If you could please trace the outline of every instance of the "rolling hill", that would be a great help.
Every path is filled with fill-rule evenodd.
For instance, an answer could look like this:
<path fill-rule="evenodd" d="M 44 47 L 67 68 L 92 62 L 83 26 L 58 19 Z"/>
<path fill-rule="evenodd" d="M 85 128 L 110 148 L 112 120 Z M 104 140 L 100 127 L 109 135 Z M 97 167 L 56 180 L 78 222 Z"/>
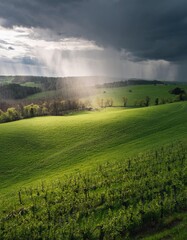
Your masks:
<path fill-rule="evenodd" d="M 121 160 L 126 156 L 145 151 L 158 146 L 180 140 L 186 140 L 187 133 L 185 130 L 187 126 L 185 119 L 187 119 L 187 102 L 182 103 L 176 103 L 146 108 L 128 110 L 121 108 L 103 110 L 99 112 L 88 112 L 84 114 L 61 117 L 44 117 L 24 120 L 0 125 L 1 138 L 0 139 L 0 156 L 1 160 L 0 164 L 1 174 L 0 176 L 1 192 L 5 189 L 5 193 L 10 188 L 28 181 L 32 181 L 32 178 L 40 179 L 42 175 L 49 177 L 53 171 L 57 174 L 74 168 L 77 169 L 93 164 L 104 161 Z"/>
<path fill-rule="evenodd" d="M 16 193 L 21 189 L 40 185 L 43 180 L 47 183 L 60 179 L 63 180 L 67 175 L 83 173 L 91 171 L 100 165 L 108 163 L 111 164 L 117 162 L 125 163 L 130 158 L 140 154 L 145 154 L 149 151 L 154 151 L 166 145 L 175 144 L 182 142 L 186 147 L 187 141 L 187 121 L 187 102 L 182 102 L 138 109 L 108 108 L 100 111 L 90 112 L 86 112 L 82 114 L 74 114 L 62 117 L 43 117 L 23 120 L 0 125 L 0 131 L 1 135 L 0 140 L 0 172 L 0 184 L 1 206 L 2 210 L 13 204 L 18 198 Z"/>

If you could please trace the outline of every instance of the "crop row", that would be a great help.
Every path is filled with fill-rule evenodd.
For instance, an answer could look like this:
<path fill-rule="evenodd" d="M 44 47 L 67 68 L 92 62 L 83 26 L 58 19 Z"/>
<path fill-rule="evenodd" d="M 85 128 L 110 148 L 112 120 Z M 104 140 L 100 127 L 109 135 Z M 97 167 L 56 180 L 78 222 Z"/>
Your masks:
<path fill-rule="evenodd" d="M 99 166 L 94 170 L 69 176 L 62 180 L 54 181 L 51 185 L 43 183 L 39 187 L 22 189 L 18 192 L 17 197 L 18 203 L 11 209 L 5 210 L 0 222 L 0 239 L 101 239 L 127 239 L 131 238 L 139 231 L 147 225 L 153 225 L 159 222 L 161 224 L 164 217 L 178 211 L 184 210 L 187 207 L 186 202 L 186 187 L 187 183 L 186 174 L 186 168 L 187 152 L 182 144 L 177 144 L 168 146 L 155 151 L 139 155 L 134 158 L 128 159 L 121 162 L 106 163 Z"/>

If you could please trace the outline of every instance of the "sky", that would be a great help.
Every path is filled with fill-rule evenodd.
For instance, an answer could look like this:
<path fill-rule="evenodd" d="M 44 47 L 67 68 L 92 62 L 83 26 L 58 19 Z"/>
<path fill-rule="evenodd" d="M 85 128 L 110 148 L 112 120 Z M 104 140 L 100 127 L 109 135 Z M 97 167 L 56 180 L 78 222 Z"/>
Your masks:
<path fill-rule="evenodd" d="M 181 0 L 72 0 L 0 0 L 0 75 L 29 75 L 52 76 L 106 76 L 122 78 L 136 78 L 187 81 L 187 0 Z"/>

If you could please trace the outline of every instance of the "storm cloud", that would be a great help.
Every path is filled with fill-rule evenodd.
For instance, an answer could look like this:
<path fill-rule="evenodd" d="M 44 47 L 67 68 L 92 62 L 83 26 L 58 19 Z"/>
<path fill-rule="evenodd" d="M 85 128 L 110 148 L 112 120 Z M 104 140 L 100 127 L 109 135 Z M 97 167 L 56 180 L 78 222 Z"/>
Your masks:
<path fill-rule="evenodd" d="M 54 0 L 42 0 L 38 1 L 34 0 L 8 0 L 0 3 L 0 17 L 6 19 L 5 24 L 10 27 L 14 25 L 18 25 L 30 27 L 48 28 L 56 32 L 60 36 L 80 37 L 96 41 L 97 44 L 104 46 L 110 46 L 119 49 L 125 49 L 132 53 L 138 59 L 152 59 L 154 60 L 161 59 L 169 61 L 184 61 L 187 57 L 187 2 L 184 0 L 162 0 L 158 1 L 144 0 Z"/>
<path fill-rule="evenodd" d="M 187 60 L 187 1 L 183 0 L 161 0 L 157 1 L 149 0 L 52 0 L 8 0 L 4 1 L 0 0 L 0 11 L 1 25 L 7 28 L 11 28 L 14 26 L 19 26 L 38 29 L 38 35 L 47 41 L 57 41 L 64 38 L 69 38 L 84 39 L 95 42 L 96 45 L 104 49 L 113 49 L 120 53 L 120 59 L 126 51 L 125 59 L 133 62 L 158 61 L 165 61 L 175 65 L 179 65 L 183 68 Z M 33 34 L 33 38 L 38 37 Z M 180 71 L 186 73 L 185 71 Z"/>

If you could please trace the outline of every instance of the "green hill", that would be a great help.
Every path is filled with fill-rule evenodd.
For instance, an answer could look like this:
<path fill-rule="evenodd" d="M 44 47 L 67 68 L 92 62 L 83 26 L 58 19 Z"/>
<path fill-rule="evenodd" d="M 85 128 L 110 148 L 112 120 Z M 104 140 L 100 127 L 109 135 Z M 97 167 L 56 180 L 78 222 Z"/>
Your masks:
<path fill-rule="evenodd" d="M 39 186 L 43 180 L 46 185 L 59 179 L 63 182 L 69 181 L 66 176 L 72 173 L 75 177 L 80 173 L 93 172 L 90 179 L 94 179 L 94 171 L 99 166 L 105 166 L 107 176 L 112 168 L 113 175 L 116 180 L 119 174 L 131 158 L 133 167 L 128 179 L 138 174 L 137 166 L 141 169 L 150 169 L 150 179 L 154 179 L 152 173 L 154 167 L 147 162 L 150 160 L 157 161 L 154 156 L 155 150 L 167 145 L 174 144 L 163 152 L 163 159 L 167 160 L 167 156 L 172 156 L 176 143 L 176 152 L 181 153 L 181 150 L 177 143 L 181 141 L 185 149 L 187 142 L 187 121 L 187 102 L 181 102 L 151 107 L 136 109 L 110 108 L 99 111 L 76 115 L 71 115 L 63 117 L 44 117 L 18 121 L 0 125 L 0 160 L 0 185 L 1 209 L 5 209 L 8 205 L 18 202 L 18 191 L 27 187 Z M 165 174 L 167 181 L 173 182 L 175 171 L 185 171 L 185 168 L 180 169 L 181 164 L 171 163 L 171 172 L 165 171 L 165 160 L 163 160 L 163 170 L 161 166 L 161 174 Z M 138 163 L 136 157 L 139 153 L 143 154 L 142 160 Z M 95 176 L 96 180 L 90 180 L 99 183 L 100 175 L 96 172 Z M 96 212 L 98 221 L 101 213 L 103 219 L 105 212 Z M 24 209 L 34 204 L 29 200 Z M 50 190 L 51 202 L 55 201 Z M 161 181 L 161 187 L 162 180 L 159 176 L 154 181 Z M 24 197 L 27 200 L 27 191 L 25 190 Z M 183 179 L 177 178 L 184 185 Z M 176 157 L 176 161 L 180 162 L 180 158 Z M 119 164 L 119 168 L 115 166 L 117 161 Z M 118 185 L 117 180 L 114 181 L 115 186 Z M 81 223 L 88 220 L 82 218 Z M 86 180 L 90 175 L 85 174 Z M 100 181 L 102 187 L 102 181 L 108 181 L 104 179 Z M 117 188 L 110 187 L 111 191 Z M 44 205 L 43 200 L 38 202 Z M 40 214 L 45 214 L 42 209 Z M 145 154 L 153 150 L 153 153 Z M 139 190 L 137 185 L 135 192 Z M 38 194 L 34 191 L 34 197 Z M 142 185 L 145 189 L 147 185 Z M 156 170 L 159 174 L 159 168 Z M 59 191 L 59 188 L 54 192 Z"/>
<path fill-rule="evenodd" d="M 167 85 L 139 85 L 122 87 L 106 88 L 98 88 L 93 96 L 90 98 L 93 103 L 97 103 L 97 99 L 104 99 L 104 100 L 113 98 L 114 106 L 123 106 L 123 97 L 125 97 L 128 99 L 127 102 L 127 106 L 130 107 L 135 107 L 135 106 L 139 101 L 144 100 L 146 96 L 150 96 L 150 105 L 155 105 L 155 99 L 157 98 L 159 99 L 159 103 L 161 103 L 164 101 L 173 101 L 176 99 L 176 95 L 170 94 L 169 91 L 177 87 L 179 87 L 183 89 L 187 92 L 187 86 L 181 84 L 177 85 L 169 84 Z"/>
<path fill-rule="evenodd" d="M 182 139 L 186 139 L 187 134 L 185 130 L 187 126 L 185 119 L 187 119 L 187 104 L 185 102 L 146 108 L 126 110 L 121 108 L 117 109 L 109 109 L 98 112 L 89 112 L 84 114 L 61 117 L 44 117 L 18 121 L 0 125 L 1 138 L 0 139 L 0 156 L 1 160 L 0 165 L 1 173 L 0 177 L 1 193 L 5 187 L 5 193 L 8 187 L 12 188 L 14 184 L 17 184 L 23 181 L 30 181 L 34 178 L 41 178 L 42 175 L 51 174 L 51 171 L 58 172 L 74 168 L 80 169 L 84 166 L 104 161 L 117 160 L 121 160 L 126 156 L 146 151 L 151 148 Z"/>

